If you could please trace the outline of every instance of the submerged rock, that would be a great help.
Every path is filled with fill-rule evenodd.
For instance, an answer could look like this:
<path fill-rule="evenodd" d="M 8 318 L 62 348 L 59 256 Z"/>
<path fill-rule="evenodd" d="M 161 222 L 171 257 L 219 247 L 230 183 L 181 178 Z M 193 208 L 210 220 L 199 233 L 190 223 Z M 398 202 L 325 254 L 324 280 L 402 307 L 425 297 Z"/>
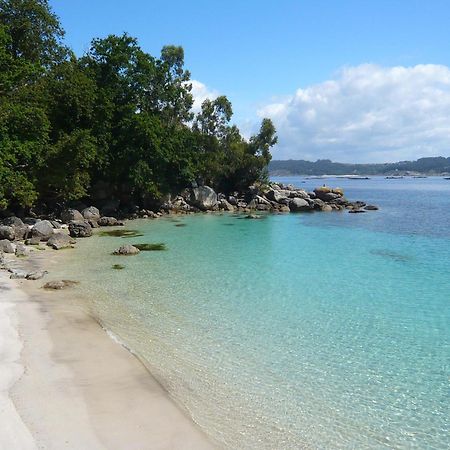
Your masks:
<path fill-rule="evenodd" d="M 44 277 L 48 272 L 46 271 L 34 271 L 36 272 L 31 272 L 26 275 L 26 279 L 29 280 L 38 280 Z"/>
<path fill-rule="evenodd" d="M 125 244 L 120 247 L 113 252 L 114 255 L 136 255 L 140 253 L 140 250 L 136 247 L 130 244 Z"/>
<path fill-rule="evenodd" d="M 60 280 L 58 281 L 52 281 L 48 282 L 44 285 L 43 286 L 44 289 L 55 290 L 59 290 L 74 286 L 75 285 L 79 283 L 77 281 L 65 280 Z"/>
<path fill-rule="evenodd" d="M 364 209 L 369 211 L 372 210 L 378 210 L 379 208 L 378 206 L 372 205 L 366 205 L 364 208 Z"/>

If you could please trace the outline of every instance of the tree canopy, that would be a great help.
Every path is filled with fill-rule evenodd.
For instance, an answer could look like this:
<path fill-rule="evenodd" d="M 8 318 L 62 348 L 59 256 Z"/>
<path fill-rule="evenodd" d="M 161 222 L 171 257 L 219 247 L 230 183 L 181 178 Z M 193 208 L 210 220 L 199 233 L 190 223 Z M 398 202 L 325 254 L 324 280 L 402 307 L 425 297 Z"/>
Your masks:
<path fill-rule="evenodd" d="M 194 115 L 189 71 L 184 68 L 184 48 L 170 45 L 163 47 L 158 58 L 143 51 L 136 39 L 126 34 L 93 39 L 88 52 L 78 58 L 65 46 L 62 26 L 46 0 L 0 0 L 0 209 L 28 208 L 34 205 L 52 205 L 91 197 L 96 185 L 107 186 L 109 195 L 139 203 L 148 200 L 155 200 L 184 188 L 194 181 L 202 180 L 223 191 L 238 190 L 265 179 L 267 166 L 271 158 L 270 149 L 276 142 L 275 128 L 269 119 L 264 119 L 259 132 L 247 141 L 230 121 L 233 113 L 231 103 L 224 95 L 204 102 L 200 112 Z"/>

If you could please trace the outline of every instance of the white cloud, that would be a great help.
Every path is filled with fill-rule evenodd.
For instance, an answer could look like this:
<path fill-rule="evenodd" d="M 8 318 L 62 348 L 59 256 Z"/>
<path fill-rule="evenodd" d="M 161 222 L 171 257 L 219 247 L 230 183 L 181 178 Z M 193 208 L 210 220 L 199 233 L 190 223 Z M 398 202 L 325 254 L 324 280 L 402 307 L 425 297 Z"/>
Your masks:
<path fill-rule="evenodd" d="M 199 81 L 195 80 L 190 80 L 189 82 L 192 86 L 191 95 L 192 93 L 194 102 L 193 104 L 193 108 L 192 108 L 194 112 L 199 112 L 201 109 L 201 105 L 204 100 L 208 99 L 212 100 L 220 95 L 218 91 L 209 88 L 204 84 Z"/>
<path fill-rule="evenodd" d="M 369 64 L 341 69 L 334 79 L 300 89 L 292 96 L 266 105 L 258 111 L 259 117 L 272 117 L 278 132 L 279 144 L 273 151 L 274 159 L 304 159 L 313 160 L 324 158 L 345 162 L 380 162 L 413 159 L 425 156 L 450 155 L 450 67 L 438 65 L 419 65 L 412 67 L 395 67 L 387 68 Z"/>

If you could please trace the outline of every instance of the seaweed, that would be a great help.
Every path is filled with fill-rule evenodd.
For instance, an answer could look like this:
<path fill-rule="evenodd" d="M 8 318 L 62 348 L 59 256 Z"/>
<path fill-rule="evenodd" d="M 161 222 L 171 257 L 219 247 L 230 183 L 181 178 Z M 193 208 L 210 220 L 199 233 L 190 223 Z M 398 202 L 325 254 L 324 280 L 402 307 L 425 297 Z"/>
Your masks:
<path fill-rule="evenodd" d="M 126 267 L 120 264 L 115 264 L 111 267 L 116 270 L 121 270 L 125 268 Z"/>
<path fill-rule="evenodd" d="M 147 243 L 142 243 L 144 244 L 132 244 L 141 251 L 162 251 L 167 249 L 165 244 L 163 243 L 155 243 L 151 244 Z"/>
<path fill-rule="evenodd" d="M 188 226 L 186 224 L 182 223 L 178 223 L 174 225 L 176 226 L 174 227 L 183 227 Z"/>

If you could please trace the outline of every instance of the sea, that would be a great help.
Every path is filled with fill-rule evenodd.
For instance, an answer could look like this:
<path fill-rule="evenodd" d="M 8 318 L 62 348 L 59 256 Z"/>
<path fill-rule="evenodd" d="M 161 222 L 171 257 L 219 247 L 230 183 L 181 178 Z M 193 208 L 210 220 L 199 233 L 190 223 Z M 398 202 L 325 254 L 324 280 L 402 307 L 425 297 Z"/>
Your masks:
<path fill-rule="evenodd" d="M 153 220 L 128 221 L 129 236 L 101 236 L 79 241 L 76 256 L 69 259 L 55 276 L 78 277 L 84 305 L 104 327 L 142 360 L 175 401 L 223 449 L 450 449 L 450 181 L 439 177 L 386 179 L 378 176 L 366 180 L 334 178 L 279 177 L 276 181 L 310 190 L 323 184 L 344 189 L 347 198 L 377 205 L 381 209 L 363 214 L 350 214 L 346 211 L 262 215 L 262 220 L 247 220 L 244 214 L 223 213 L 174 216 Z M 125 243 L 164 243 L 164 250 L 142 252 L 135 257 L 112 256 L 112 250 Z"/>

